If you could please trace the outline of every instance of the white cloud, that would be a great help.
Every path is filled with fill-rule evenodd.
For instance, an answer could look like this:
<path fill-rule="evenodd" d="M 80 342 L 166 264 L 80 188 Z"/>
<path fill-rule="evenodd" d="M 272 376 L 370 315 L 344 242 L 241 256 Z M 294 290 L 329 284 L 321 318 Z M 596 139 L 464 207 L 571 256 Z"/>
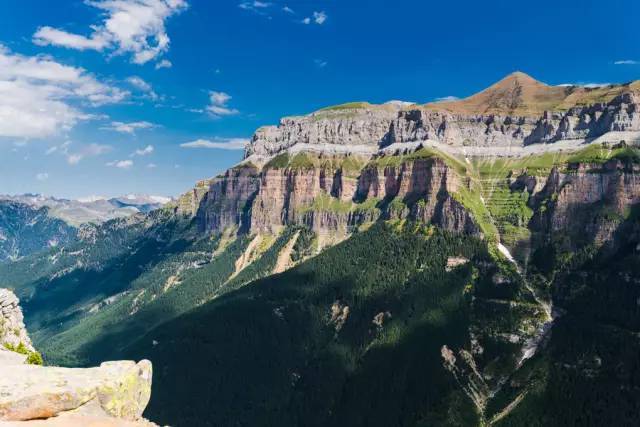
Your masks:
<path fill-rule="evenodd" d="M 455 96 L 447 96 L 443 97 L 437 98 L 433 101 L 438 102 L 449 102 L 459 100 L 459 98 Z"/>
<path fill-rule="evenodd" d="M 230 95 L 224 92 L 211 91 L 209 94 L 210 104 L 206 107 L 206 111 L 210 113 L 213 117 L 219 117 L 233 115 L 238 114 L 239 110 L 228 107 L 228 103 L 232 98 Z"/>
<path fill-rule="evenodd" d="M 319 11 L 321 12 L 314 11 L 312 17 L 308 17 L 304 18 L 301 22 L 306 25 L 313 23 L 320 25 L 324 24 L 328 18 L 328 15 L 323 11 Z"/>
<path fill-rule="evenodd" d="M 165 68 L 171 68 L 173 65 L 171 61 L 164 59 L 160 61 L 155 65 L 155 69 L 157 70 Z"/>
<path fill-rule="evenodd" d="M 150 129 L 157 127 L 155 124 L 145 121 L 131 122 L 127 123 L 118 121 L 112 121 L 108 126 L 104 126 L 99 129 L 103 130 L 107 130 L 134 135 L 137 130 Z"/>
<path fill-rule="evenodd" d="M 242 9 L 254 12 L 261 15 L 265 15 L 267 14 L 263 11 L 273 5 L 271 4 L 273 3 L 256 0 L 254 1 L 246 1 L 239 4 L 238 7 Z"/>
<path fill-rule="evenodd" d="M 319 25 L 321 25 L 327 20 L 327 16 L 325 12 L 323 11 L 319 11 L 321 12 L 313 12 L 313 18 L 315 23 Z"/>
<path fill-rule="evenodd" d="M 45 172 L 41 173 L 39 173 L 36 175 L 36 179 L 39 181 L 44 181 L 48 180 L 49 176 L 49 174 Z"/>
<path fill-rule="evenodd" d="M 559 87 L 583 87 L 589 89 L 593 89 L 605 87 L 612 85 L 612 83 L 587 83 L 582 82 L 578 83 L 568 83 L 556 85 Z"/>
<path fill-rule="evenodd" d="M 288 6 L 286 4 L 282 9 L 284 12 L 292 14 L 295 14 L 295 11 Z"/>
<path fill-rule="evenodd" d="M 202 148 L 213 149 L 236 150 L 244 150 L 245 146 L 249 143 L 249 140 L 241 138 L 230 138 L 226 139 L 222 138 L 214 138 L 213 140 L 199 139 L 186 143 L 180 144 L 181 147 L 186 148 Z"/>
<path fill-rule="evenodd" d="M 129 169 L 134 166 L 134 162 L 131 160 L 123 160 L 117 161 L 118 160 L 106 163 L 106 166 L 119 168 L 122 169 Z"/>
<path fill-rule="evenodd" d="M 635 60 L 619 60 L 614 62 L 615 65 L 636 65 L 640 64 L 640 62 Z"/>
<path fill-rule="evenodd" d="M 79 163 L 83 158 L 84 157 L 80 154 L 69 154 L 67 157 L 67 161 L 69 165 L 75 165 Z"/>
<path fill-rule="evenodd" d="M 129 76 L 126 80 L 129 84 L 140 91 L 144 93 L 144 97 L 145 97 L 154 101 L 158 100 L 160 98 L 154 90 L 152 86 L 141 78 L 137 76 Z"/>
<path fill-rule="evenodd" d="M 0 137 L 16 137 L 35 138 L 48 137 L 61 131 L 70 129 L 79 121 L 97 118 L 95 116 L 81 111 L 78 104 L 89 104 L 95 106 L 119 102 L 130 96 L 128 92 L 98 81 L 95 77 L 83 69 L 64 65 L 47 56 L 26 56 L 13 53 L 0 43 Z"/>
<path fill-rule="evenodd" d="M 144 156 L 152 154 L 154 152 L 154 148 L 152 145 L 148 145 L 143 149 L 139 149 L 133 152 L 130 156 L 130 157 L 137 156 Z"/>
<path fill-rule="evenodd" d="M 112 146 L 97 144 L 93 143 L 82 147 L 78 150 L 71 152 L 69 148 L 71 146 L 71 142 L 66 142 L 59 147 L 59 151 L 66 156 L 67 162 L 70 165 L 76 165 L 85 158 L 92 157 L 96 157 L 109 152 L 112 150 Z"/>
<path fill-rule="evenodd" d="M 101 24 L 91 26 L 92 31 L 89 36 L 70 33 L 66 31 L 46 26 L 39 28 L 33 37 L 34 44 L 43 45 L 52 45 L 81 50 L 89 49 L 98 51 L 109 50 L 115 55 L 132 54 L 132 63 L 143 64 L 160 56 L 168 50 L 170 41 L 165 29 L 165 20 L 174 15 L 186 9 L 188 5 L 185 0 L 86 0 L 85 3 L 102 11 L 105 17 Z"/>
<path fill-rule="evenodd" d="M 328 62 L 324 60 L 320 59 L 315 59 L 314 62 L 317 67 L 322 68 L 326 67 L 328 64 Z"/>
<path fill-rule="evenodd" d="M 153 163 L 148 163 L 146 167 L 150 169 L 158 168 L 157 167 L 157 165 Z"/>

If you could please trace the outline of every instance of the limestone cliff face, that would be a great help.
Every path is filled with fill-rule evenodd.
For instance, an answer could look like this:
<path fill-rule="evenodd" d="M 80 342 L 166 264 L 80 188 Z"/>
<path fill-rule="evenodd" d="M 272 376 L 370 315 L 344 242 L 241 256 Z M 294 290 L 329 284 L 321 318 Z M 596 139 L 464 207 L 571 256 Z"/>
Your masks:
<path fill-rule="evenodd" d="M 84 426 L 88 425 L 111 426 L 155 426 L 142 418 L 142 414 L 150 399 L 152 375 L 151 362 L 144 360 L 138 363 L 130 361 L 106 362 L 95 368 L 75 369 L 42 366 L 31 364 L 26 354 L 35 352 L 22 321 L 22 314 L 18 300 L 12 292 L 6 289 L 0 289 L 0 367 L 0 425 L 47 426 Z"/>
<path fill-rule="evenodd" d="M 555 168 L 547 179 L 543 188 L 534 198 L 533 205 L 537 213 L 532 222 L 532 227 L 548 236 L 569 236 L 568 245 L 579 245 L 587 243 L 594 243 L 598 245 L 611 241 L 615 232 L 622 221 L 630 215 L 636 204 L 640 202 L 640 166 L 616 160 L 611 160 L 604 164 L 579 164 L 571 165 L 566 169 Z"/>
<path fill-rule="evenodd" d="M 453 196 L 461 186 L 468 186 L 467 182 L 442 160 L 436 157 L 394 162 L 390 165 L 364 160 L 358 170 L 341 166 L 349 158 L 337 156 L 333 158 L 330 166 L 294 166 L 290 165 L 274 166 L 266 165 L 262 170 L 249 166 L 230 170 L 222 177 L 213 179 L 195 217 L 201 230 L 208 232 L 220 232 L 231 226 L 248 233 L 276 233 L 285 226 L 296 225 L 306 226 L 319 233 L 348 234 L 361 225 L 381 218 L 412 218 L 439 225 L 446 229 L 470 233 L 479 231 L 472 217 Z"/>
<path fill-rule="evenodd" d="M 283 118 L 278 126 L 269 126 L 258 129 L 246 150 L 246 155 L 272 156 L 298 144 L 307 144 L 320 147 L 339 146 L 382 148 L 389 145 L 430 140 L 454 146 L 505 147 L 557 142 L 561 140 L 595 138 L 612 131 L 640 131 L 640 97 L 636 87 L 614 86 L 607 92 L 598 93 L 599 97 L 589 93 L 582 93 L 581 97 L 576 97 L 575 92 L 568 95 L 561 104 L 549 104 L 549 110 L 523 109 L 528 105 L 526 100 L 513 101 L 518 108 L 490 108 L 478 106 L 474 108 L 448 103 L 423 106 L 414 105 L 406 106 L 373 105 L 360 103 L 339 108 L 335 110 L 321 110 L 306 116 Z M 518 84 L 518 77 L 502 84 Z M 554 93 L 558 87 L 547 87 L 549 92 Z M 537 97 L 529 101 L 533 105 Z M 491 105 L 490 98 L 485 101 Z"/>

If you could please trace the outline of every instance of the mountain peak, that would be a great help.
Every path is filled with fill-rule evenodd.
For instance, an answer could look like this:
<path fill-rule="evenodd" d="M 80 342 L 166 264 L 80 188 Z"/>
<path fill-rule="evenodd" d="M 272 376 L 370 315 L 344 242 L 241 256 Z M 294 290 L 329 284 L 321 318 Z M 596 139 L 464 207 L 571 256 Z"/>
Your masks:
<path fill-rule="evenodd" d="M 566 97 L 565 88 L 550 86 L 537 80 L 522 71 L 515 71 L 484 90 L 463 100 L 431 104 L 434 108 L 443 108 L 454 112 L 468 114 L 484 114 L 517 115 L 525 116 L 538 115 L 544 111 L 552 109 Z"/>

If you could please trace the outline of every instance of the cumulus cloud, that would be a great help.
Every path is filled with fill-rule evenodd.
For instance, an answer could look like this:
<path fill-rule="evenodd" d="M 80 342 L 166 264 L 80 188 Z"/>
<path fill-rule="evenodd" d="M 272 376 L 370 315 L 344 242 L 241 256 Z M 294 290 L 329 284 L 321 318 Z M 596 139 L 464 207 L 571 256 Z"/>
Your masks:
<path fill-rule="evenodd" d="M 292 14 L 295 14 L 295 11 L 288 6 L 286 4 L 282 9 L 284 12 Z"/>
<path fill-rule="evenodd" d="M 134 162 L 131 160 L 118 160 L 106 163 L 106 166 L 110 167 L 114 167 L 122 169 L 129 169 L 134 166 Z"/>
<path fill-rule="evenodd" d="M 52 45 L 81 50 L 111 51 L 113 55 L 132 54 L 131 62 L 138 64 L 144 64 L 162 55 L 169 49 L 170 39 L 166 32 L 165 21 L 170 17 L 186 9 L 188 5 L 185 0 L 85 0 L 86 4 L 100 10 L 104 14 L 104 19 L 101 24 L 91 26 L 92 32 L 88 35 L 75 34 L 59 29 L 46 26 L 39 28 L 33 37 L 34 44 L 43 45 Z"/>
<path fill-rule="evenodd" d="M 619 60 L 614 62 L 615 65 L 636 65 L 640 64 L 640 62 L 635 60 Z"/>
<path fill-rule="evenodd" d="M 80 110 L 79 103 L 94 106 L 120 102 L 129 96 L 129 92 L 101 82 L 84 69 L 61 64 L 48 56 L 25 56 L 11 52 L 8 48 L 0 44 L 0 137 L 22 137 L 29 138 L 48 137 L 62 130 L 69 130 L 79 121 L 97 118 Z"/>
<path fill-rule="evenodd" d="M 212 149 L 235 150 L 244 150 L 245 146 L 249 143 L 249 140 L 241 138 L 214 138 L 213 140 L 199 139 L 186 143 L 180 144 L 181 147 L 186 148 L 201 148 Z"/>
<path fill-rule="evenodd" d="M 107 130 L 134 135 L 137 130 L 150 129 L 157 127 L 157 125 L 146 121 L 128 122 L 112 121 L 108 126 L 104 126 L 99 129 L 103 130 Z"/>
<path fill-rule="evenodd" d="M 36 175 L 36 179 L 39 181 L 44 181 L 48 180 L 49 176 L 49 174 L 45 172 L 41 172 L 43 173 L 39 173 Z"/>
<path fill-rule="evenodd" d="M 148 145 L 143 149 L 139 149 L 133 152 L 130 156 L 130 157 L 139 156 L 144 156 L 152 154 L 154 152 L 154 148 L 152 145 Z"/>
<path fill-rule="evenodd" d="M 230 95 L 224 92 L 211 91 L 209 94 L 210 104 L 206 107 L 206 111 L 210 113 L 213 117 L 219 117 L 233 115 L 240 113 L 237 109 L 229 108 L 228 103 L 232 98 Z"/>

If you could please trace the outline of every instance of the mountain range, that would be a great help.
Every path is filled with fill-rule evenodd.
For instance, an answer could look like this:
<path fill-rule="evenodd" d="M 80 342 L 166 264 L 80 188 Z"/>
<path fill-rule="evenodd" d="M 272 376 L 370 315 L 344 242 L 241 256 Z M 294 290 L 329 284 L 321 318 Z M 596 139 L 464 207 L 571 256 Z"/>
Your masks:
<path fill-rule="evenodd" d="M 379 105 L 357 102 L 329 107 L 304 116 L 283 118 L 278 125 L 258 128 L 246 149 L 244 159 L 221 175 L 198 182 L 193 189 L 158 209 L 84 228 L 77 238 L 0 266 L 3 285 L 21 297 L 27 328 L 47 363 L 84 367 L 106 359 L 150 359 L 154 367 L 153 391 L 145 417 L 162 424 L 181 425 L 523 426 L 636 425 L 640 420 L 640 340 L 640 215 L 640 83 L 596 87 L 548 86 L 518 71 L 471 98 L 423 105 L 396 102 Z"/>
<path fill-rule="evenodd" d="M 86 233 L 94 226 L 116 218 L 124 218 L 140 213 L 148 213 L 170 202 L 171 198 L 156 196 L 134 195 L 112 198 L 92 196 L 81 200 L 59 199 L 35 194 L 12 195 L 0 195 L 0 261 L 14 261 L 22 257 L 49 247 L 55 247 L 61 244 L 67 244 L 77 239 L 79 233 Z"/>

